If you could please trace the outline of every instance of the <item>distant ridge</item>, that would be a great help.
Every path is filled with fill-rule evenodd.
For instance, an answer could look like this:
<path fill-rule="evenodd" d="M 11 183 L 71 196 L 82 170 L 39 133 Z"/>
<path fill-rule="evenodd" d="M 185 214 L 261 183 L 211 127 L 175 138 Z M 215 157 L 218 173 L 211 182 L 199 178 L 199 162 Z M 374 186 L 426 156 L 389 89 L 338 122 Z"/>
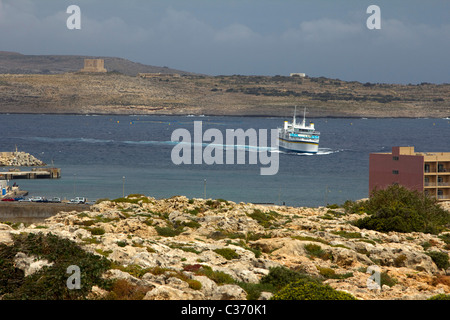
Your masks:
<path fill-rule="evenodd" d="M 167 67 L 153 66 L 147 65 L 116 57 L 87 56 L 75 55 L 26 55 L 16 52 L 0 51 L 0 74 L 59 74 L 69 72 L 76 72 L 83 68 L 84 64 L 84 59 L 95 58 L 104 59 L 105 63 L 105 68 L 110 72 L 118 72 L 135 77 L 138 73 L 162 73 L 166 74 L 175 73 L 182 75 L 193 75 L 194 73 L 173 69 Z"/>

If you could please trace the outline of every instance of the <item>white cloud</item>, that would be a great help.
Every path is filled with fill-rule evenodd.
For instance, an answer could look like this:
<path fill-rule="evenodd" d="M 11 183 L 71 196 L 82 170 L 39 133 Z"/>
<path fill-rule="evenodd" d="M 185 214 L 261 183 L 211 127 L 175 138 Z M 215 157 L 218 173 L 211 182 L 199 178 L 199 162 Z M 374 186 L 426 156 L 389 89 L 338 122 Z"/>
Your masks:
<path fill-rule="evenodd" d="M 195 72 L 214 74 L 287 74 L 298 69 L 309 74 L 336 77 L 343 79 L 378 82 L 410 78 L 412 67 L 424 77 L 448 78 L 444 71 L 450 69 L 448 56 L 450 52 L 450 24 L 434 25 L 396 19 L 382 19 L 381 30 L 367 30 L 365 21 L 367 15 L 338 18 L 305 19 L 294 27 L 276 28 L 277 32 L 265 33 L 243 18 L 217 24 L 200 16 L 192 9 L 166 8 L 159 15 L 152 11 L 152 19 L 130 20 L 111 9 L 99 19 L 96 10 L 85 10 L 81 5 L 81 30 L 67 30 L 66 25 L 67 15 L 65 5 L 57 6 L 55 11 L 38 11 L 35 2 L 28 0 L 0 0 L 0 50 L 17 51 L 27 54 L 76 54 L 118 56 L 149 64 L 163 65 Z"/>
<path fill-rule="evenodd" d="M 253 31 L 248 27 L 242 24 L 234 23 L 222 29 L 216 31 L 214 35 L 215 42 L 225 44 L 241 43 L 244 41 L 254 41 L 263 40 L 262 36 L 257 33 Z"/>

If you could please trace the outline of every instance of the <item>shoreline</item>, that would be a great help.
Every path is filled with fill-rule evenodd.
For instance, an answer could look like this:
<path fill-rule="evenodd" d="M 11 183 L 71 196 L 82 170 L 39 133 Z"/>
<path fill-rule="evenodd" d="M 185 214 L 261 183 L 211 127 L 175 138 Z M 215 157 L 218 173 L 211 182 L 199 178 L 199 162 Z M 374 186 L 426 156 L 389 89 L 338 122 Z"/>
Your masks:
<path fill-rule="evenodd" d="M 225 114 L 183 114 L 169 113 L 165 114 L 161 113 L 156 114 L 148 113 L 137 114 L 125 113 L 83 113 L 69 112 L 65 113 L 61 112 L 0 112 L 0 115 L 42 115 L 65 116 L 128 116 L 132 117 L 137 116 L 153 116 L 170 117 L 174 116 L 185 117 L 235 117 L 272 118 L 293 118 L 279 115 L 257 115 L 245 114 L 241 115 Z M 309 118 L 318 119 L 437 119 L 450 120 L 450 115 L 444 118 L 432 116 L 423 117 L 413 116 L 409 117 L 401 116 L 353 116 L 345 115 L 341 116 L 337 115 L 328 115 L 326 116 L 314 116 Z"/>

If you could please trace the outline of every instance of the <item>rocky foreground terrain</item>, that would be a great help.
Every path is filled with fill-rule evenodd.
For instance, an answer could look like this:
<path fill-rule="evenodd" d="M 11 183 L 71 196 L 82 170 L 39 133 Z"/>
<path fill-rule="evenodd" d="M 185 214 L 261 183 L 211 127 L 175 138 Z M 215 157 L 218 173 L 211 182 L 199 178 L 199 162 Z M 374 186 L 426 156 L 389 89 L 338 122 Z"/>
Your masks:
<path fill-rule="evenodd" d="M 257 284 L 272 268 L 283 266 L 321 279 L 335 289 L 347 292 L 361 300 L 423 300 L 439 294 L 450 294 L 450 268 L 446 270 L 440 269 L 430 256 L 430 252 L 449 253 L 449 232 L 438 235 L 419 233 L 376 232 L 357 228 L 348 222 L 365 217 L 365 214 L 344 214 L 343 209 L 267 206 L 218 200 L 191 199 L 181 196 L 159 200 L 138 195 L 114 201 L 105 200 L 92 206 L 90 211 L 76 212 L 62 212 L 38 224 L 22 225 L 0 224 L 0 243 L 12 245 L 14 235 L 30 233 L 49 233 L 74 241 L 87 251 L 113 261 L 115 266 L 102 275 L 106 278 L 123 279 L 142 288 L 144 299 L 155 300 L 192 300 L 247 299 L 247 293 L 239 283 Z M 29 275 L 49 263 L 19 252 L 15 257 L 15 265 Z M 232 278 L 233 281 L 222 284 L 209 275 L 196 272 L 202 267 Z M 382 287 L 376 286 L 367 270 L 376 269 L 381 273 Z M 97 299 L 105 295 L 106 291 L 94 286 L 90 297 Z M 270 299 L 272 293 L 263 291 L 258 299 Z M 139 274 L 129 270 L 140 270 Z"/>

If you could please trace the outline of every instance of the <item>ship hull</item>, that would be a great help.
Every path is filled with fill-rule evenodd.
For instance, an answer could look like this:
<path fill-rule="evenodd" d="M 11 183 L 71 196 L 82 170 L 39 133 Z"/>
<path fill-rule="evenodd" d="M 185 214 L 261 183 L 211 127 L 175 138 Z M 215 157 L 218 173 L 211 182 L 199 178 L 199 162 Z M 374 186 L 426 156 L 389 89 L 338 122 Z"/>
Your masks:
<path fill-rule="evenodd" d="M 306 141 L 296 140 L 294 141 L 281 138 L 279 138 L 278 141 L 278 145 L 280 149 L 283 149 L 289 151 L 301 153 L 310 153 L 314 154 L 318 152 L 318 150 L 319 144 L 317 143 Z"/>

